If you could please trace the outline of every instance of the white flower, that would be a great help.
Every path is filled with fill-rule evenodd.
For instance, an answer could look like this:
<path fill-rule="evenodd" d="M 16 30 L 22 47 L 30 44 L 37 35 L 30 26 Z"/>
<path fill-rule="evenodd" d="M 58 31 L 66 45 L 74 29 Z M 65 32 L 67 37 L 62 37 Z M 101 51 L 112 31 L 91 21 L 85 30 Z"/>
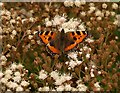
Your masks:
<path fill-rule="evenodd" d="M 10 74 L 11 75 L 12 74 L 12 70 L 8 69 L 7 69 L 4 74 L 6 75 Z"/>
<path fill-rule="evenodd" d="M 31 40 L 33 37 L 33 35 L 29 35 L 28 38 L 29 39 Z"/>
<path fill-rule="evenodd" d="M 2 62 L 3 61 L 7 61 L 7 59 L 3 54 L 1 57 Z"/>
<path fill-rule="evenodd" d="M 87 51 L 89 48 L 86 46 L 84 46 L 83 49 L 85 51 Z"/>
<path fill-rule="evenodd" d="M 82 81 L 81 77 L 80 79 L 75 82 L 78 84 L 80 84 Z"/>
<path fill-rule="evenodd" d="M 118 25 L 118 20 L 115 20 L 113 23 L 114 25 Z"/>
<path fill-rule="evenodd" d="M 1 28 L 0 26 L 0 35 L 1 33 L 2 34 L 3 30 L 2 26 Z M 1 37 L 0 39 L 2 39 Z M 1 35 L 1 36 L 2 36 L 2 35 Z"/>
<path fill-rule="evenodd" d="M 97 66 L 93 65 L 92 64 L 92 68 L 95 68 Z M 94 70 L 93 69 L 93 71 L 94 71 Z"/>
<path fill-rule="evenodd" d="M 73 6 L 73 4 L 74 4 L 72 0 L 66 0 L 64 3 L 64 4 L 66 7 Z"/>
<path fill-rule="evenodd" d="M 105 16 L 109 16 L 110 15 L 110 11 L 106 11 L 106 12 Z"/>
<path fill-rule="evenodd" d="M 64 91 L 64 87 L 65 86 L 61 85 L 55 88 L 57 89 L 55 90 L 60 91 Z"/>
<path fill-rule="evenodd" d="M 98 9 L 95 13 L 96 16 L 102 16 L 102 12 L 99 10 Z"/>
<path fill-rule="evenodd" d="M 1 61 L 0 66 L 1 64 L 1 66 L 6 64 L 6 61 Z"/>
<path fill-rule="evenodd" d="M 89 8 L 90 10 L 89 9 L 90 13 L 94 12 L 96 8 L 97 7 L 92 6 Z"/>
<path fill-rule="evenodd" d="M 66 20 L 66 18 L 64 17 L 62 17 L 59 19 L 60 23 L 64 23 Z"/>
<path fill-rule="evenodd" d="M 86 91 L 87 90 L 87 86 L 86 86 L 83 84 L 78 84 L 77 88 L 79 92 L 80 91 Z"/>
<path fill-rule="evenodd" d="M 20 20 L 21 20 L 21 17 L 19 16 L 15 19 Z"/>
<path fill-rule="evenodd" d="M 90 58 L 90 54 L 86 54 L 86 58 L 89 59 Z"/>
<path fill-rule="evenodd" d="M 70 84 L 66 84 L 64 87 L 66 92 L 67 91 L 71 91 L 72 90 L 72 86 L 71 88 Z"/>
<path fill-rule="evenodd" d="M 58 15 L 56 15 L 52 21 L 52 25 L 57 26 L 55 25 L 60 25 L 66 21 L 65 16 L 64 18 L 64 13 L 62 17 Z"/>
<path fill-rule="evenodd" d="M 67 65 L 70 63 L 67 61 L 64 63 Z"/>
<path fill-rule="evenodd" d="M 4 74 L 1 72 L 0 73 L 0 80 L 2 78 Z"/>
<path fill-rule="evenodd" d="M 21 76 L 20 71 L 19 73 L 18 71 L 13 74 L 16 76 Z"/>
<path fill-rule="evenodd" d="M 72 29 L 64 28 L 65 33 L 75 31 Z"/>
<path fill-rule="evenodd" d="M 102 8 L 106 9 L 107 8 L 107 4 L 105 3 L 103 3 L 102 6 Z"/>
<path fill-rule="evenodd" d="M 70 59 L 69 66 L 72 68 L 74 68 L 77 64 L 75 61 L 71 60 Z"/>
<path fill-rule="evenodd" d="M 0 6 L 1 8 L 4 4 L 5 3 L 0 2 Z"/>
<path fill-rule="evenodd" d="M 13 62 L 10 68 L 13 70 L 15 70 L 17 67 L 18 66 L 14 63 Z"/>
<path fill-rule="evenodd" d="M 91 38 L 87 38 L 85 41 L 89 43 L 91 43 L 95 41 Z"/>
<path fill-rule="evenodd" d="M 44 86 L 42 89 L 42 91 L 50 91 L 49 87 L 48 86 Z"/>
<path fill-rule="evenodd" d="M 23 24 L 29 20 L 25 18 L 23 19 L 22 20 L 22 24 Z"/>
<path fill-rule="evenodd" d="M 49 18 L 45 18 L 45 22 L 49 21 Z"/>
<path fill-rule="evenodd" d="M 47 72 L 43 70 L 42 69 L 39 73 L 39 79 L 43 79 L 43 81 L 46 77 L 47 79 Z"/>
<path fill-rule="evenodd" d="M 24 80 L 24 81 L 21 82 L 21 86 L 25 86 L 24 87 L 29 85 L 29 83 Z"/>
<path fill-rule="evenodd" d="M 83 16 L 87 15 L 86 14 L 83 10 L 80 14 Z"/>
<path fill-rule="evenodd" d="M 56 78 L 55 85 L 61 85 L 64 81 L 65 83 L 65 79 L 60 77 L 57 79 Z"/>
<path fill-rule="evenodd" d="M 13 23 L 16 23 L 15 19 L 11 19 L 10 22 L 11 26 Z"/>
<path fill-rule="evenodd" d="M 52 22 L 51 21 L 47 21 L 46 23 L 46 27 L 52 26 Z"/>
<path fill-rule="evenodd" d="M 91 71 L 92 72 L 95 70 L 92 68 Z M 93 65 L 92 64 L 92 66 L 93 66 Z"/>
<path fill-rule="evenodd" d="M 23 91 L 24 89 L 20 86 L 19 85 L 16 89 L 16 91 Z"/>
<path fill-rule="evenodd" d="M 51 91 L 56 91 L 56 89 L 51 89 Z"/>
<path fill-rule="evenodd" d="M 102 17 L 98 16 L 97 19 L 98 20 L 102 20 Z"/>
<path fill-rule="evenodd" d="M 13 51 L 16 51 L 18 49 L 14 46 L 12 46 Z"/>
<path fill-rule="evenodd" d="M 82 62 L 83 61 L 76 60 L 77 65 L 80 65 Z"/>
<path fill-rule="evenodd" d="M 34 31 L 33 33 L 34 35 L 38 33 L 38 31 Z"/>
<path fill-rule="evenodd" d="M 35 20 L 35 18 L 31 17 L 29 19 L 30 22 L 34 22 Z"/>
<path fill-rule="evenodd" d="M 115 36 L 115 39 L 118 40 L 120 38 L 117 36 Z"/>
<path fill-rule="evenodd" d="M 11 45 L 9 44 L 6 45 L 8 46 L 6 47 L 11 48 Z"/>
<path fill-rule="evenodd" d="M 61 24 L 61 28 L 63 28 L 65 32 L 66 34 L 66 32 L 70 32 L 75 31 L 77 26 L 80 24 L 81 20 L 79 20 L 71 18 L 68 22 L 63 22 L 65 23 Z"/>
<path fill-rule="evenodd" d="M 89 69 L 87 68 L 89 67 L 85 67 L 85 70 Z"/>
<path fill-rule="evenodd" d="M 42 88 L 40 87 L 39 86 L 38 91 L 42 91 Z"/>
<path fill-rule="evenodd" d="M 19 63 L 17 66 L 17 69 L 22 69 L 24 66 L 23 65 Z"/>
<path fill-rule="evenodd" d="M 0 82 L 5 84 L 9 81 L 8 80 L 7 78 L 2 78 L 1 80 L 0 78 Z"/>
<path fill-rule="evenodd" d="M 18 82 L 18 84 L 21 80 L 21 77 L 19 76 L 15 76 L 17 77 L 13 77 L 14 82 Z"/>
<path fill-rule="evenodd" d="M 67 80 L 67 81 L 71 79 L 72 79 L 72 77 L 66 74 L 64 76 L 65 80 Z"/>
<path fill-rule="evenodd" d="M 50 74 L 51 77 L 56 80 L 57 79 L 59 78 L 59 73 L 56 71 L 52 71 Z"/>
<path fill-rule="evenodd" d="M 11 16 L 11 12 L 7 10 L 3 10 L 3 12 L 2 10 L 0 15 L 3 15 L 0 17 L 8 20 L 10 20 Z"/>
<path fill-rule="evenodd" d="M 68 55 L 68 57 L 76 60 L 77 58 L 77 52 L 70 52 Z"/>
<path fill-rule="evenodd" d="M 78 7 L 80 7 L 81 3 L 79 0 L 75 0 L 75 5 Z"/>
<path fill-rule="evenodd" d="M 89 4 L 90 7 L 94 7 L 96 5 L 93 3 L 89 3 Z"/>
<path fill-rule="evenodd" d="M 83 24 L 81 24 L 78 26 L 81 31 L 85 31 L 86 30 Z"/>
<path fill-rule="evenodd" d="M 79 1 L 81 2 L 81 5 L 85 5 L 86 3 L 86 1 L 84 0 Z"/>
<path fill-rule="evenodd" d="M 72 88 L 71 92 L 72 91 L 78 91 L 78 89 L 73 87 Z"/>
<path fill-rule="evenodd" d="M 81 60 L 80 62 L 77 58 L 78 53 L 76 52 L 71 52 L 68 54 L 68 58 L 71 58 L 71 60 L 66 62 L 67 65 L 69 65 L 69 67 L 73 68 L 77 65 L 79 65 L 83 62 Z M 72 61 L 72 59 L 73 59 L 73 60 Z"/>
<path fill-rule="evenodd" d="M 113 11 L 112 11 L 109 13 L 113 16 L 115 16 L 116 13 Z"/>
<path fill-rule="evenodd" d="M 118 4 L 117 3 L 113 3 L 112 6 L 113 9 L 118 9 Z"/>
<path fill-rule="evenodd" d="M 82 53 L 83 52 L 79 52 L 80 56 Z"/>
<path fill-rule="evenodd" d="M 12 39 L 14 39 L 15 35 L 11 34 L 10 37 Z"/>
<path fill-rule="evenodd" d="M 56 79 L 55 85 L 61 85 L 62 83 L 71 79 L 71 76 L 67 75 L 68 74 L 64 74 L 60 76 Z"/>
<path fill-rule="evenodd" d="M 13 77 L 9 74 L 6 74 L 4 78 L 9 79 Z"/>
<path fill-rule="evenodd" d="M 93 85 L 96 87 L 96 91 L 100 91 L 100 87 L 99 82 L 97 82 Z"/>
<path fill-rule="evenodd" d="M 98 71 L 98 74 L 101 74 L 101 71 Z"/>
<path fill-rule="evenodd" d="M 5 91 L 12 93 L 12 90 L 8 89 Z"/>
<path fill-rule="evenodd" d="M 18 84 L 10 81 L 6 84 L 9 88 L 16 89 L 14 88 L 18 87 Z"/>
<path fill-rule="evenodd" d="M 95 76 L 92 70 L 90 73 L 91 77 L 95 77 Z"/>
<path fill-rule="evenodd" d="M 28 30 L 26 31 L 28 35 L 31 34 L 31 30 Z"/>

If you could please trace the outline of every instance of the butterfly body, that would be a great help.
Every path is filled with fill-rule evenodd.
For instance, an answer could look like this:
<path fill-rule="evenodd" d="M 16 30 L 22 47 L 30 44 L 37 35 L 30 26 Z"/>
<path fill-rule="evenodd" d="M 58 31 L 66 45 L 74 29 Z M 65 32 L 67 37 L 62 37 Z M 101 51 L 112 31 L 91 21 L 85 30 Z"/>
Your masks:
<path fill-rule="evenodd" d="M 81 31 L 69 32 L 65 33 L 64 30 L 63 28 L 61 32 L 57 32 L 47 31 L 41 32 L 40 31 L 39 36 L 43 42 L 47 45 L 48 49 L 53 53 L 58 54 L 63 54 L 63 53 L 72 49 L 78 44 L 83 41 L 83 39 L 88 35 L 84 32 L 86 31 Z"/>

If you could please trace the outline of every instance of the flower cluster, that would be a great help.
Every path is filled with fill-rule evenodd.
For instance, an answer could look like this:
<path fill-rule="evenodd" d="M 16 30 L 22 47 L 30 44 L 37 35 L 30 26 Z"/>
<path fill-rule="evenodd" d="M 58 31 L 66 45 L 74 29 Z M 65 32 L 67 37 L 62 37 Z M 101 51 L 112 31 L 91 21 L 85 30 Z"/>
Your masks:
<path fill-rule="evenodd" d="M 49 88 L 49 86 L 47 85 L 43 87 L 39 87 L 38 90 L 39 91 L 86 91 L 87 90 L 87 86 L 84 85 L 86 84 L 81 83 L 83 82 L 80 80 L 78 80 L 77 83 L 77 87 L 76 88 L 71 86 L 72 85 L 66 82 L 69 81 L 72 79 L 72 76 L 68 75 L 64 73 L 65 74 L 61 74 L 57 71 L 53 71 L 49 74 L 51 78 L 52 77 L 55 81 L 54 84 L 57 86 L 54 88 Z M 78 82 L 80 81 L 81 81 L 82 82 Z"/>
<path fill-rule="evenodd" d="M 68 21 L 67 21 L 66 17 L 68 16 L 63 16 L 57 15 L 53 18 L 54 19 L 50 21 L 47 17 L 45 20 L 45 23 L 46 27 L 51 27 L 49 26 L 55 27 L 53 26 L 58 26 L 58 28 L 61 28 L 57 30 L 61 31 L 59 30 L 64 29 L 65 33 L 68 32 L 77 31 L 75 30 L 81 31 L 85 31 L 86 30 L 84 24 L 80 21 L 82 20 L 75 18 L 77 19 L 73 19 L 73 18 Z"/>
<path fill-rule="evenodd" d="M 2 88 L 1 84 L 6 86 L 7 87 L 7 91 L 10 91 L 8 90 L 13 91 L 29 91 L 29 88 L 31 87 L 28 87 L 30 83 L 29 82 L 28 80 L 24 80 L 26 79 L 24 78 L 26 74 L 26 71 L 28 70 L 23 69 L 23 65 L 21 64 L 16 64 L 15 62 L 8 67 L 10 68 L 8 68 L 4 71 L 0 72 L 0 85 Z M 3 59 L 3 56 L 0 58 Z M 4 89 L 3 91 L 5 91 Z"/>
<path fill-rule="evenodd" d="M 75 3 L 75 6 L 79 7 L 86 4 L 86 1 L 84 0 L 75 0 L 73 3 L 73 0 L 66 0 L 64 3 L 64 4 L 66 7 L 70 7 L 71 6 L 72 7 Z"/>

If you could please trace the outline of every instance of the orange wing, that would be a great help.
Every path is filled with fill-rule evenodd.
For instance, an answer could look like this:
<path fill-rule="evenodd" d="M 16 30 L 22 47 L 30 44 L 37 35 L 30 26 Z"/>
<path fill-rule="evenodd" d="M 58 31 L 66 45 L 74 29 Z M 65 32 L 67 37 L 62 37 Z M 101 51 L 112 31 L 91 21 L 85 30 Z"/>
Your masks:
<path fill-rule="evenodd" d="M 88 34 L 84 31 L 77 31 L 75 32 L 70 32 L 69 35 L 73 40 L 73 42 L 71 42 L 71 44 L 65 48 L 65 51 L 68 51 L 72 49 L 78 44 L 83 41 L 83 40 L 87 35 Z"/>
<path fill-rule="evenodd" d="M 54 39 L 56 35 L 56 33 L 51 31 L 43 31 L 45 32 L 41 32 L 40 31 L 39 36 L 42 40 L 53 53 L 55 53 L 59 54 L 61 52 L 59 50 L 54 47 L 55 46 L 51 44 L 51 41 L 54 40 Z"/>
<path fill-rule="evenodd" d="M 39 32 L 39 36 L 45 44 L 48 44 L 52 38 L 53 39 L 55 37 L 55 33 L 51 31 L 46 31 L 42 32 Z"/>

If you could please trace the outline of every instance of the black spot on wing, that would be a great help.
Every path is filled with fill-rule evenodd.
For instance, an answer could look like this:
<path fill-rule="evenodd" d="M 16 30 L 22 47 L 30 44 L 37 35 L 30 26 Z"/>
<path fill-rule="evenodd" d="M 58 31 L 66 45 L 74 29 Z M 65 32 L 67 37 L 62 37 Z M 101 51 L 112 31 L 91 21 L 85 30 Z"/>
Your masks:
<path fill-rule="evenodd" d="M 51 40 L 51 36 L 50 38 L 49 36 L 48 41 Z"/>
<path fill-rule="evenodd" d="M 77 38 L 75 37 L 72 38 L 75 40 L 77 40 Z"/>
<path fill-rule="evenodd" d="M 86 35 L 86 32 L 84 31 L 81 32 L 85 35 Z"/>
<path fill-rule="evenodd" d="M 53 32 L 51 32 L 51 35 L 53 35 Z"/>
<path fill-rule="evenodd" d="M 76 31 L 77 34 L 80 35 L 81 35 L 80 31 Z"/>
<path fill-rule="evenodd" d="M 44 34 L 42 33 L 44 32 L 39 32 L 40 35 Z"/>
<path fill-rule="evenodd" d="M 74 31 L 73 33 L 72 31 L 72 35 L 75 35 Z"/>
<path fill-rule="evenodd" d="M 45 35 L 48 35 L 49 33 L 49 31 L 47 31 L 46 30 Z"/>

